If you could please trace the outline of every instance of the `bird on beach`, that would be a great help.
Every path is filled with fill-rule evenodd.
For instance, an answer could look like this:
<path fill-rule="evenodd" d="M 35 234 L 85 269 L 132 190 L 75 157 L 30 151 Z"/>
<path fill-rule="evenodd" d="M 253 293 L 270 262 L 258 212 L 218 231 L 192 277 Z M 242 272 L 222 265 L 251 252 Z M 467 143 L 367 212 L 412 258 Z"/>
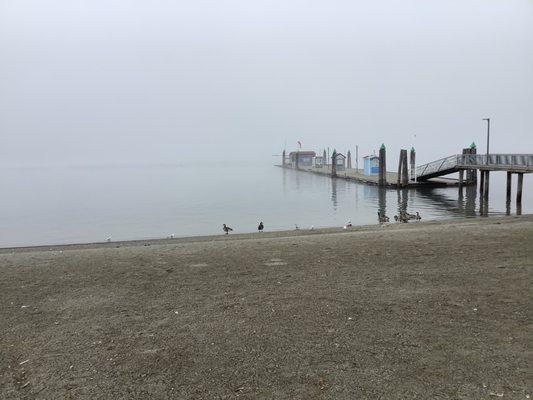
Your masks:
<path fill-rule="evenodd" d="M 353 226 L 351 222 L 352 221 L 348 221 L 348 222 L 344 227 L 344 229 L 347 229 Z"/>
<path fill-rule="evenodd" d="M 299 230 L 299 227 L 296 223 L 295 226 L 295 230 Z"/>
<path fill-rule="evenodd" d="M 228 226 L 224 223 L 223 226 L 223 230 L 227 236 L 227 233 L 228 235 L 230 231 L 233 231 L 233 229 Z"/>
<path fill-rule="evenodd" d="M 108 237 L 106 240 L 108 243 L 111 242 L 111 237 Z"/>
<path fill-rule="evenodd" d="M 384 215 L 381 214 L 381 211 L 377 211 L 378 217 L 379 224 L 380 223 L 390 222 L 388 221 L 390 220 L 388 216 Z"/>
<path fill-rule="evenodd" d="M 258 230 L 259 232 L 263 232 L 264 226 L 263 222 L 260 222 L 258 226 Z"/>
<path fill-rule="evenodd" d="M 418 211 L 416 213 L 415 219 L 419 221 L 420 219 L 421 221 L 421 217 Z"/>

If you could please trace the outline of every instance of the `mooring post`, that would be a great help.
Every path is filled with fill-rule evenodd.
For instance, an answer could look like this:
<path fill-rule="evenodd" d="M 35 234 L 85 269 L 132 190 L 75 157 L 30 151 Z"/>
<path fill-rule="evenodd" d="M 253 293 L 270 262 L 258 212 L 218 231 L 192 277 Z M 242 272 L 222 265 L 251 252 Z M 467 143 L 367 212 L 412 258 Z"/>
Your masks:
<path fill-rule="evenodd" d="M 332 177 L 336 177 L 337 176 L 336 171 L 336 160 L 337 154 L 335 149 L 334 148 L 331 158 L 331 175 Z"/>
<path fill-rule="evenodd" d="M 358 145 L 356 145 L 356 149 L 355 162 L 356 172 L 358 172 Z"/>
<path fill-rule="evenodd" d="M 400 150 L 399 160 L 398 164 L 397 181 L 397 186 L 400 187 L 402 179 L 402 174 L 403 156 L 403 150 Z"/>
<path fill-rule="evenodd" d="M 484 192 L 483 194 L 485 206 L 485 211 L 488 212 L 488 207 L 489 191 L 490 175 L 490 171 L 486 170 L 488 171 L 485 171 L 485 179 Z"/>
<path fill-rule="evenodd" d="M 480 206 L 480 211 L 482 211 L 483 207 L 483 197 L 484 189 L 485 175 L 483 170 L 480 170 L 480 184 L 479 188 Z"/>
<path fill-rule="evenodd" d="M 506 203 L 509 204 L 510 204 L 511 200 L 512 178 L 512 174 L 511 172 L 507 172 L 507 176 L 506 195 Z"/>
<path fill-rule="evenodd" d="M 295 168 L 298 169 L 299 169 L 299 149 L 296 153 L 296 157 Z"/>
<path fill-rule="evenodd" d="M 405 150 L 402 150 L 402 186 L 405 187 L 408 185 L 408 167 L 407 150 L 403 149 Z"/>
<path fill-rule="evenodd" d="M 347 168 L 350 169 L 352 168 L 352 166 L 351 153 L 349 149 L 347 152 Z"/>
<path fill-rule="evenodd" d="M 282 153 L 282 166 L 285 167 L 286 163 L 285 159 L 286 157 L 286 150 L 284 149 Z"/>
<path fill-rule="evenodd" d="M 517 186 L 517 194 L 516 198 L 517 208 L 520 206 L 521 208 L 522 198 L 523 178 L 523 173 L 518 173 Z"/>
<path fill-rule="evenodd" d="M 379 151 L 379 177 L 378 182 L 379 186 L 386 186 L 387 182 L 386 175 L 386 149 L 384 144 L 382 144 Z"/>
<path fill-rule="evenodd" d="M 460 170 L 459 171 L 459 186 L 463 187 L 464 174 L 464 170 L 462 169 Z"/>
<path fill-rule="evenodd" d="M 415 149 L 413 146 L 410 151 L 410 180 L 412 180 L 416 181 L 416 154 Z"/>

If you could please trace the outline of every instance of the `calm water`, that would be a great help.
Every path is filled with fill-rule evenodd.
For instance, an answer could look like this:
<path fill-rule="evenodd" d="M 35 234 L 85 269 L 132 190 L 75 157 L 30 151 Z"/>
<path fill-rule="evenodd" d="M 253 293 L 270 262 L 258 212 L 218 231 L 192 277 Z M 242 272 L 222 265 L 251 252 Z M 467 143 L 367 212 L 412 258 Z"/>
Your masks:
<path fill-rule="evenodd" d="M 277 168 L 270 165 L 250 166 L 217 165 L 204 167 L 180 166 L 148 167 L 114 167 L 3 169 L 0 181 L 2 187 L 0 225 L 0 247 L 102 241 L 109 237 L 118 240 L 166 237 L 170 235 L 181 236 L 220 234 L 222 223 L 226 223 L 237 232 L 254 232 L 259 221 L 264 221 L 267 230 L 293 229 L 297 223 L 300 228 L 342 226 L 349 220 L 355 225 L 376 224 L 378 207 L 385 208 L 388 216 L 396 215 L 400 206 L 406 206 L 409 212 L 419 211 L 425 220 L 460 217 L 473 217 L 479 214 L 479 198 L 476 188 L 465 188 L 462 193 L 456 188 L 435 189 L 385 190 L 342 180 L 332 180 L 327 177 Z M 505 173 L 491 173 L 489 214 L 505 214 Z M 533 209 L 533 179 L 525 175 L 522 213 L 531 213 Z M 515 194 L 516 179 L 513 183 L 513 197 Z M 510 213 L 516 213 L 514 202 Z"/>

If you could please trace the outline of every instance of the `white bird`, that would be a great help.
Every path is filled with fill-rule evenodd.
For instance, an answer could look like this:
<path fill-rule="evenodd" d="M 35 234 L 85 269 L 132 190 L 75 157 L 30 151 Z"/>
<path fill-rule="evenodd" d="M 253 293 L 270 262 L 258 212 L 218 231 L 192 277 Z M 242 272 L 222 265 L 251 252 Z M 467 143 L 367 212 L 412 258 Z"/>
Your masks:
<path fill-rule="evenodd" d="M 310 230 L 314 230 L 314 226 L 313 224 L 310 228 Z"/>

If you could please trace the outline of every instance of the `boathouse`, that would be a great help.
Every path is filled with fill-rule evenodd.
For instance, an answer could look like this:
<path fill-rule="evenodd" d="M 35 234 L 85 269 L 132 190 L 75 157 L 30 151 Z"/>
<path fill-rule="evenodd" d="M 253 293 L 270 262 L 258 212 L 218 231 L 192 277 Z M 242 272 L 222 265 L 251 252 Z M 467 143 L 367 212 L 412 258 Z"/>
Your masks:
<path fill-rule="evenodd" d="M 336 171 L 345 171 L 346 167 L 346 156 L 341 153 L 336 153 L 335 159 L 336 167 Z"/>
<path fill-rule="evenodd" d="M 364 175 L 369 176 L 378 175 L 379 173 L 379 157 L 375 155 L 371 155 L 363 157 L 364 161 Z"/>
<path fill-rule="evenodd" d="M 309 167 L 313 166 L 313 161 L 316 155 L 315 151 L 297 151 L 289 153 L 290 164 L 291 163 L 293 167 Z"/>
<path fill-rule="evenodd" d="M 324 165 L 324 158 L 321 156 L 316 156 L 314 159 L 314 167 L 317 168 L 322 168 Z"/>

